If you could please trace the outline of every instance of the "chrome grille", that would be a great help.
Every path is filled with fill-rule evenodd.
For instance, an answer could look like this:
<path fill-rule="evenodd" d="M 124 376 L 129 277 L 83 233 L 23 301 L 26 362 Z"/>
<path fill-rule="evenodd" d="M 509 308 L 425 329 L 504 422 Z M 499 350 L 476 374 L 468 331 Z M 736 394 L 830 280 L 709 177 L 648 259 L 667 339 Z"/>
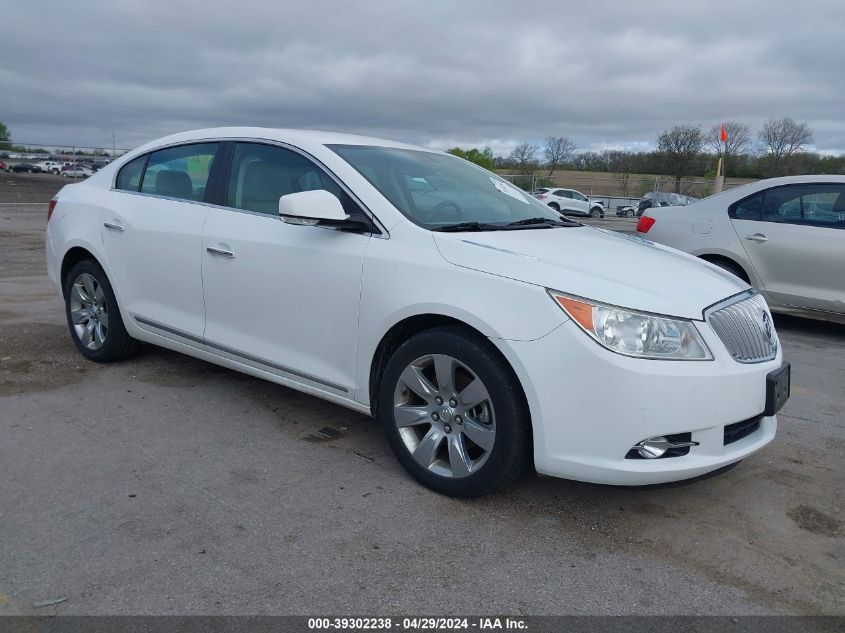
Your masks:
<path fill-rule="evenodd" d="M 708 316 L 709 322 L 733 358 L 742 363 L 751 363 L 762 362 L 773 359 L 777 352 L 777 338 L 769 311 L 762 295 L 756 294 L 748 298 L 730 303 L 721 307 L 717 306 Z"/>

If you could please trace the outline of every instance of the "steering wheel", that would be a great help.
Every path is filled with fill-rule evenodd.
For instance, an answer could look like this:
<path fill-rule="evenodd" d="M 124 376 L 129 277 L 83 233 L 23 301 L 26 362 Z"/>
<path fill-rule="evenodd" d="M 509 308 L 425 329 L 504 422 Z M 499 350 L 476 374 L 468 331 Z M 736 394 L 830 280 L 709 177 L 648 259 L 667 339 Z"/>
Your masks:
<path fill-rule="evenodd" d="M 431 222 L 437 215 L 450 208 L 453 210 L 457 218 L 462 219 L 463 215 L 461 207 L 456 203 L 452 201 L 444 201 L 434 207 L 425 219 L 425 222 Z"/>

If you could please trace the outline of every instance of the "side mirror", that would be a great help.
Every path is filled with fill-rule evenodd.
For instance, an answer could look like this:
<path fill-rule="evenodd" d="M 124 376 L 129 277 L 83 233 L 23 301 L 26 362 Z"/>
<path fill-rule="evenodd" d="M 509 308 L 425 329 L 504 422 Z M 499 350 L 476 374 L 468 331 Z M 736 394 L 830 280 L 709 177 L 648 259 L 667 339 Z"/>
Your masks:
<path fill-rule="evenodd" d="M 294 193 L 282 196 L 279 200 L 279 214 L 282 220 L 290 224 L 309 225 L 323 224 L 338 225 L 349 219 L 337 197 L 326 190 L 313 190 Z"/>

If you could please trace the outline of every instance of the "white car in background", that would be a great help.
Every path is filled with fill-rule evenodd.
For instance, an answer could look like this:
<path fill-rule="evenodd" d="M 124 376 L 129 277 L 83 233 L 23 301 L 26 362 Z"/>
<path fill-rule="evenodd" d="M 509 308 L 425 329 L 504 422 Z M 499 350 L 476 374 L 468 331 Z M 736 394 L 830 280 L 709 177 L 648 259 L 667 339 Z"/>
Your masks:
<path fill-rule="evenodd" d="M 732 273 L 761 291 L 773 311 L 845 323 L 845 176 L 793 176 L 759 181 L 729 190 L 684 207 L 649 208 L 639 220 L 636 231 L 642 236 L 700 257 Z"/>
<path fill-rule="evenodd" d="M 442 493 L 467 497 L 483 494 L 511 481 L 531 462 L 540 473 L 598 483 L 640 485 L 691 478 L 734 464 L 765 446 L 775 437 L 778 410 L 788 397 L 789 373 L 764 299 L 740 280 L 683 253 L 568 220 L 495 174 L 452 155 L 379 139 L 313 131 L 225 128 L 179 133 L 135 149 L 82 182 L 64 187 L 50 204 L 46 232 L 48 274 L 63 296 L 71 340 L 87 359 L 103 362 L 129 357 L 143 340 L 293 388 L 377 417 L 399 462 L 418 481 Z M 622 267 L 637 270 L 625 278 L 594 272 Z"/>
<path fill-rule="evenodd" d="M 604 217 L 605 213 L 604 205 L 601 201 L 589 198 L 576 190 L 561 188 L 542 188 L 537 190 L 535 197 L 556 211 L 564 215 L 575 215 L 599 218 Z"/>
<path fill-rule="evenodd" d="M 92 176 L 95 172 L 91 169 L 85 166 L 79 165 L 72 165 L 61 172 L 62 176 L 68 178 L 86 178 Z"/>

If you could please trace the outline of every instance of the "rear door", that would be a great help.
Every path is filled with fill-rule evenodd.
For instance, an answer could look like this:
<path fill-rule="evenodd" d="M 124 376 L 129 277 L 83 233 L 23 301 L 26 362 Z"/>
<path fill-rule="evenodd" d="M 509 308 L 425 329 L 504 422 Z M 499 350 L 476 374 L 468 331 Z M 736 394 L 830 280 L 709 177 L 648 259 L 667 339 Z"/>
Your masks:
<path fill-rule="evenodd" d="M 767 292 L 773 300 L 785 305 L 843 313 L 845 304 L 845 185 L 832 183 L 807 183 L 771 188 L 731 205 L 730 214 L 736 231 Z"/>
<path fill-rule="evenodd" d="M 223 205 L 210 209 L 203 233 L 202 264 L 206 317 L 205 344 L 216 353 L 302 383 L 350 398 L 354 396 L 356 343 L 363 257 L 371 236 L 316 226 L 291 225 L 281 221 L 278 212 L 279 197 L 290 193 L 324 188 L 338 197 L 349 216 L 364 215 L 360 208 L 324 170 L 299 152 L 281 146 L 238 141 L 233 148 Z"/>
<path fill-rule="evenodd" d="M 207 182 L 219 147 L 219 143 L 198 143 L 168 148 L 152 152 L 128 163 L 119 171 L 112 194 L 114 202 L 102 212 L 102 238 L 114 285 L 121 300 L 123 309 L 144 328 L 169 336 L 175 333 L 200 342 L 203 333 L 205 317 L 203 303 L 201 269 L 201 233 L 209 208 L 205 203 Z"/>

